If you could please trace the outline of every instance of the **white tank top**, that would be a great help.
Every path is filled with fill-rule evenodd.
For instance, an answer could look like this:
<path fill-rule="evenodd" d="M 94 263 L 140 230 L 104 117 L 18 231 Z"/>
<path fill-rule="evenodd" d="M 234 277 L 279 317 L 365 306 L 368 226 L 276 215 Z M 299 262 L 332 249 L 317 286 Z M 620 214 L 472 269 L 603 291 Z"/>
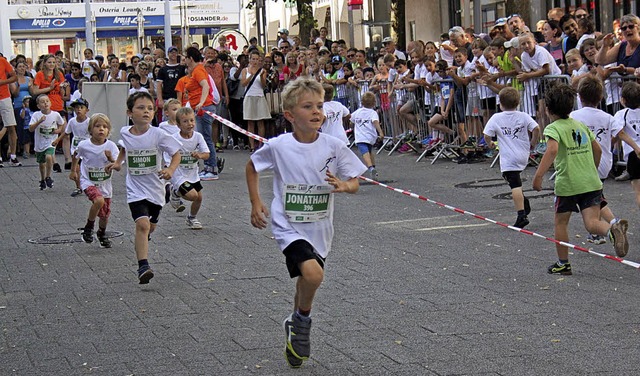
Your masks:
<path fill-rule="evenodd" d="M 257 96 L 261 97 L 264 96 L 264 89 L 261 83 L 260 75 L 256 76 L 248 90 L 245 93 L 245 97 L 248 96 Z M 248 79 L 251 75 L 251 74 L 247 69 L 245 79 Z M 258 73 L 262 74 L 262 70 Z"/>

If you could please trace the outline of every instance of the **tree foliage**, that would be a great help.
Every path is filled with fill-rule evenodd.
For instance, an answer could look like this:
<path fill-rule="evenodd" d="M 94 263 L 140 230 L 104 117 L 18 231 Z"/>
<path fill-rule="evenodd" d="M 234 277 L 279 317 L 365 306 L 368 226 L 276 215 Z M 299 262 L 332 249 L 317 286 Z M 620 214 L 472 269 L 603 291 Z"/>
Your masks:
<path fill-rule="evenodd" d="M 308 44 L 310 39 L 310 30 L 317 26 L 317 23 L 314 17 L 312 5 L 312 0 L 283 0 L 283 2 L 291 4 L 295 3 L 298 15 L 298 20 L 293 25 L 299 25 L 299 37 L 304 45 Z M 251 0 L 246 7 L 248 9 L 253 9 L 256 5 L 256 0 Z M 278 0 L 271 0 L 274 2 L 278 2 Z M 257 19 L 257 23 L 261 21 Z"/>

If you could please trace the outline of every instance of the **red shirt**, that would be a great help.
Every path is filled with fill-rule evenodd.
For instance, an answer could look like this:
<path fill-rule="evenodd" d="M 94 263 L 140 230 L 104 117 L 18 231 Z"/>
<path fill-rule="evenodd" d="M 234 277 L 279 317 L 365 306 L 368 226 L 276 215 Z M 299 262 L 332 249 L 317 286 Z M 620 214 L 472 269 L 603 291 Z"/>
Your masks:
<path fill-rule="evenodd" d="M 64 110 L 64 102 L 61 95 L 60 88 L 60 84 L 65 81 L 64 76 L 60 72 L 56 70 L 55 73 L 55 77 L 56 81 L 52 90 L 47 94 L 51 102 L 51 110 L 59 112 Z M 34 81 L 34 85 L 40 89 L 42 89 L 50 87 L 53 76 L 45 77 L 43 71 L 39 71 L 36 75 Z"/>
<path fill-rule="evenodd" d="M 10 63 L 4 57 L 0 57 L 0 80 L 5 80 L 9 78 L 9 74 L 14 71 L 14 70 Z M 0 100 L 12 97 L 11 96 L 8 83 L 4 85 L 0 85 Z"/>
<path fill-rule="evenodd" d="M 208 83 L 209 76 L 204 67 L 203 64 L 198 64 L 193 70 L 189 78 L 186 83 L 185 88 L 188 94 L 189 102 L 192 108 L 196 109 L 195 108 L 200 102 L 202 94 L 202 86 L 200 86 L 200 82 L 204 80 Z M 208 106 L 213 104 L 213 100 L 212 96 L 209 92 L 203 106 Z"/>

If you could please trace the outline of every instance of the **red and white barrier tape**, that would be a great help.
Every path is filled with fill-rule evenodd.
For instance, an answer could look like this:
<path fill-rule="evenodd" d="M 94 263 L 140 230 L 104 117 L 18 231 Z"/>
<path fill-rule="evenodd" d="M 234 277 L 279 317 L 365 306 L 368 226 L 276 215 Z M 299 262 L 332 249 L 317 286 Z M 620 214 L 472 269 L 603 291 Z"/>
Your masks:
<path fill-rule="evenodd" d="M 469 215 L 480 220 L 501 226 L 520 233 L 536 237 L 583 252 L 621 263 L 625 265 L 640 269 L 640 263 L 627 260 L 614 256 L 601 253 L 586 248 L 562 241 L 531 231 L 519 228 L 464 210 L 448 205 L 408 191 L 392 187 L 386 184 L 361 176 L 360 175 L 359 179 L 388 189 L 393 191 L 399 193 L 431 203 L 450 210 L 460 214 Z M 254 134 L 245 130 L 228 120 L 208 111 L 204 111 L 208 114 L 223 124 L 239 132 L 264 143 L 269 141 L 265 138 Z"/>

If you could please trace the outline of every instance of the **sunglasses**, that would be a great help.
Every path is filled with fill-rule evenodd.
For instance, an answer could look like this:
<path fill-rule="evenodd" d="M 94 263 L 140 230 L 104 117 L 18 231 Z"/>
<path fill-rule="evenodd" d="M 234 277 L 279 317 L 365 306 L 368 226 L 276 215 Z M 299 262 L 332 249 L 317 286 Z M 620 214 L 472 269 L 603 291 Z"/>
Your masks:
<path fill-rule="evenodd" d="M 623 31 L 626 31 L 627 29 L 632 30 L 637 26 L 634 24 L 629 24 L 631 25 L 626 25 L 619 28 Z"/>
<path fill-rule="evenodd" d="M 351 58 L 355 57 L 355 54 L 350 54 L 346 55 L 347 58 Z"/>
<path fill-rule="evenodd" d="M 511 15 L 506 19 L 509 20 L 514 17 L 523 18 L 518 14 L 513 14 Z"/>
<path fill-rule="evenodd" d="M 580 14 L 575 16 L 576 19 L 580 19 L 587 18 L 588 15 L 586 14 Z"/>

